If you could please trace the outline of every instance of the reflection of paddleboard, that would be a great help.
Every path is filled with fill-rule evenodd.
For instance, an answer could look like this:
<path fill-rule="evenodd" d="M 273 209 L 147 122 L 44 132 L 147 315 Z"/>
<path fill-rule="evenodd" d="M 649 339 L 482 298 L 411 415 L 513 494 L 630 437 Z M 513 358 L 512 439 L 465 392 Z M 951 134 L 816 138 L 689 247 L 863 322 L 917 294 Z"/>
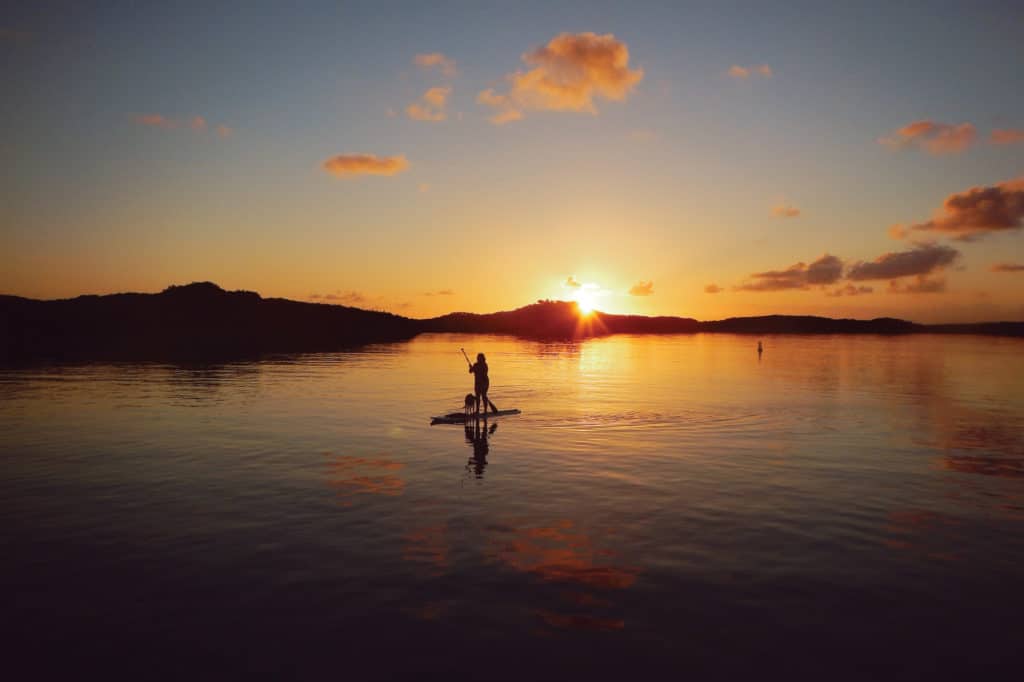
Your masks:
<path fill-rule="evenodd" d="M 507 410 L 500 410 L 497 412 L 479 413 L 481 414 L 471 413 L 468 415 L 463 412 L 458 412 L 440 416 L 432 417 L 431 421 L 431 425 L 438 424 L 462 424 L 469 420 L 478 419 L 489 419 L 497 417 L 516 415 L 521 414 L 521 411 L 517 409 L 509 409 Z"/>

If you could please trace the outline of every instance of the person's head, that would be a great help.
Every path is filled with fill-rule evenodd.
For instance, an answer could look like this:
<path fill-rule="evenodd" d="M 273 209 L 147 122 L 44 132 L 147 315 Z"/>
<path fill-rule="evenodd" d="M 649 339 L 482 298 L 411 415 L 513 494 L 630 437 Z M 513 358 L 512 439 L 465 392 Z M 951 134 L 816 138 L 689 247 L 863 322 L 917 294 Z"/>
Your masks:
<path fill-rule="evenodd" d="M 485 355 L 481 352 L 482 353 L 478 353 L 476 357 L 478 362 L 486 362 L 486 360 Z"/>

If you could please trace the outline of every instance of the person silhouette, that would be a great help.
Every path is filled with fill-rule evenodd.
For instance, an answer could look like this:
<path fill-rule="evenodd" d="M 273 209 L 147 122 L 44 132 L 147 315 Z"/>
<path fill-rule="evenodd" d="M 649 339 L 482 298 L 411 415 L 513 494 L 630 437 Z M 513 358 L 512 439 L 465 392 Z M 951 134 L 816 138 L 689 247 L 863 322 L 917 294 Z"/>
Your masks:
<path fill-rule="evenodd" d="M 485 417 L 489 405 L 494 414 L 498 412 L 498 409 L 494 403 L 490 401 L 487 395 L 489 387 L 488 367 L 485 356 L 482 352 L 477 354 L 477 362 L 469 366 L 469 372 L 475 375 L 474 382 L 474 390 L 476 401 L 476 412 L 480 412 L 481 400 L 483 403 L 483 409 Z"/>
<path fill-rule="evenodd" d="M 757 352 L 759 356 L 760 357 L 763 352 L 763 348 L 762 343 L 761 341 L 758 341 L 757 348 Z"/>

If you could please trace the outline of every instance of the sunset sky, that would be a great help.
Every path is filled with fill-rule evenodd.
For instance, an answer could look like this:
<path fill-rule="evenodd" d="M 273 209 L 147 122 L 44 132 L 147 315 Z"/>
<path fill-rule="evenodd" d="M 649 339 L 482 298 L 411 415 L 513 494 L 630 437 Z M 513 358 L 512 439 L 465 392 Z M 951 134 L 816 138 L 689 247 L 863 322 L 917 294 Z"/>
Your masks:
<path fill-rule="evenodd" d="M 929 3 L 694 3 L 295 3 L 58 3 L 38 2 L 5 9 L 0 18 L 0 72 L 5 87 L 0 115 L 0 293 L 46 298 L 121 291 L 155 291 L 199 279 L 273 296 L 379 308 L 418 317 L 459 310 L 489 313 L 542 299 L 588 297 L 608 312 L 685 315 L 705 319 L 773 313 L 861 317 L 891 315 L 922 321 L 1024 319 L 1024 2 Z"/>

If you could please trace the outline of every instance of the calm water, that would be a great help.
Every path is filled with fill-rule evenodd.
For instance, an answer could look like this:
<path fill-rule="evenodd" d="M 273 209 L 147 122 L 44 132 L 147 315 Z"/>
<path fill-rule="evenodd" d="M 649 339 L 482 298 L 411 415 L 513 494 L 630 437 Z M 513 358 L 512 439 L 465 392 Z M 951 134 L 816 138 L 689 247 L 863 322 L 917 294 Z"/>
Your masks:
<path fill-rule="evenodd" d="M 376 678 L 425 671 L 461 678 L 635 677 L 647 673 L 728 677 L 745 672 L 898 677 L 1012 671 L 1024 642 L 1024 341 L 977 337 L 768 337 L 759 361 L 754 338 L 729 336 L 615 337 L 576 344 L 534 343 L 499 337 L 437 335 L 350 353 L 298 356 L 210 366 L 114 364 L 0 370 L 0 493 L 7 643 L 43 669 L 101 665 L 108 673 L 205 677 L 246 670 L 284 677 Z M 430 415 L 457 410 L 473 384 L 458 348 L 488 352 L 495 403 L 524 410 L 489 433 L 428 424 Z"/>

